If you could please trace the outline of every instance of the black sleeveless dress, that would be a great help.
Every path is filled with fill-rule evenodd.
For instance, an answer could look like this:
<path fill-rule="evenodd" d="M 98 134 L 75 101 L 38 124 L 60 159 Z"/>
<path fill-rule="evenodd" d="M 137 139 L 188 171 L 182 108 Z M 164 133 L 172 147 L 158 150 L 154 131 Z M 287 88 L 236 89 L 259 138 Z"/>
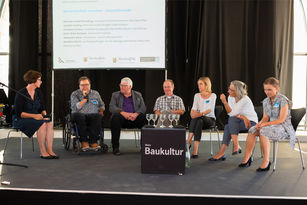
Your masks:
<path fill-rule="evenodd" d="M 31 138 L 34 134 L 41 126 L 44 122 L 50 122 L 50 120 L 38 120 L 31 118 L 21 118 L 21 113 L 24 112 L 34 114 L 39 114 L 44 110 L 46 110 L 45 105 L 41 91 L 37 88 L 34 95 L 34 100 L 32 100 L 26 88 L 24 88 L 18 91 L 24 95 L 21 95 L 17 93 L 15 97 L 14 110 L 15 116 L 13 116 L 13 127 L 18 128 L 26 135 Z M 24 97 L 27 96 L 28 98 Z"/>

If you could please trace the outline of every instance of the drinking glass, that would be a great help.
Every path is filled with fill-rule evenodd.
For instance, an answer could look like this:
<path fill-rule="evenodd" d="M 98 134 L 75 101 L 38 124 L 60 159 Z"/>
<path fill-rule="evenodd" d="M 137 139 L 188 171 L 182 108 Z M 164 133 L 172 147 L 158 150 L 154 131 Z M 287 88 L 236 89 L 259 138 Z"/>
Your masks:
<path fill-rule="evenodd" d="M 178 114 L 172 114 L 173 121 L 174 119 L 176 122 L 175 126 L 176 124 L 177 126 L 176 115 Z"/>
<path fill-rule="evenodd" d="M 170 122 L 170 126 L 168 127 L 173 128 L 172 121 L 173 123 L 174 117 L 173 119 L 173 114 L 169 114 L 168 117 L 168 118 Z"/>
<path fill-rule="evenodd" d="M 160 114 L 160 119 L 162 123 L 161 128 L 164 128 L 165 126 L 164 127 L 163 122 L 166 118 L 166 114 Z"/>
<path fill-rule="evenodd" d="M 148 125 L 150 125 L 150 114 L 146 114 L 146 118 L 148 122 Z"/>
<path fill-rule="evenodd" d="M 153 120 L 154 123 L 153 117 L 154 119 L 154 114 L 150 114 L 150 120 Z"/>
<path fill-rule="evenodd" d="M 156 126 L 156 124 L 155 123 L 158 118 L 158 115 L 157 114 L 153 114 L 153 120 L 154 124 L 153 124 L 155 128 Z"/>
<path fill-rule="evenodd" d="M 178 125 L 178 122 L 180 118 L 180 115 L 178 114 L 176 114 L 175 121 L 176 121 L 176 125 Z"/>

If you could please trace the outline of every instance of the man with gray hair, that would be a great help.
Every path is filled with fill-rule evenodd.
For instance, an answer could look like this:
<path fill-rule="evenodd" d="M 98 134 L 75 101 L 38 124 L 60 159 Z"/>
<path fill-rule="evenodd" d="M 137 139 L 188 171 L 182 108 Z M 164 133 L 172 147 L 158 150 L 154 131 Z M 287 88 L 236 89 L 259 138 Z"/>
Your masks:
<path fill-rule="evenodd" d="M 111 119 L 111 133 L 112 137 L 111 141 L 114 155 L 120 155 L 119 147 L 119 143 L 120 135 L 121 128 L 136 128 L 134 127 L 140 128 L 146 124 L 145 111 L 146 113 L 146 107 L 141 93 L 133 90 L 132 89 L 133 84 L 131 78 L 126 77 L 121 80 L 120 85 L 120 91 L 113 92 L 110 103 L 109 109 L 112 114 Z"/>

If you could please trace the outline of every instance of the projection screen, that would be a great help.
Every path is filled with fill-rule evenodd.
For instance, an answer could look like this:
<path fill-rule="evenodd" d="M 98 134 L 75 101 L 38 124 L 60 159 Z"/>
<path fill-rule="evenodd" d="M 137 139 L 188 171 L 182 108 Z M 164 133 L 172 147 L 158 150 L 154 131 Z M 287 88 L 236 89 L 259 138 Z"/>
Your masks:
<path fill-rule="evenodd" d="M 165 0 L 54 0 L 52 5 L 53 47 L 53 69 L 156 69 L 165 69 L 165 60 L 166 56 L 165 47 Z"/>

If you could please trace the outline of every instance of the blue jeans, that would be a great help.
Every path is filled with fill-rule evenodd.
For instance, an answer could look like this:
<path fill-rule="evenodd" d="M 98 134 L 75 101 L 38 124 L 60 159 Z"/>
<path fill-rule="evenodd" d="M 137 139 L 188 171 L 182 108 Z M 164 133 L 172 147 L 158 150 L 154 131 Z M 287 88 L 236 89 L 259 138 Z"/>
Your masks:
<path fill-rule="evenodd" d="M 240 131 L 248 131 L 248 129 L 246 129 L 244 122 L 244 120 L 242 120 L 236 117 L 229 117 L 228 120 L 228 124 L 225 125 L 224 130 L 223 140 L 222 144 L 226 144 L 228 146 L 231 140 L 231 135 L 238 135 Z M 256 123 L 252 121 L 250 121 L 252 126 L 256 125 Z"/>

